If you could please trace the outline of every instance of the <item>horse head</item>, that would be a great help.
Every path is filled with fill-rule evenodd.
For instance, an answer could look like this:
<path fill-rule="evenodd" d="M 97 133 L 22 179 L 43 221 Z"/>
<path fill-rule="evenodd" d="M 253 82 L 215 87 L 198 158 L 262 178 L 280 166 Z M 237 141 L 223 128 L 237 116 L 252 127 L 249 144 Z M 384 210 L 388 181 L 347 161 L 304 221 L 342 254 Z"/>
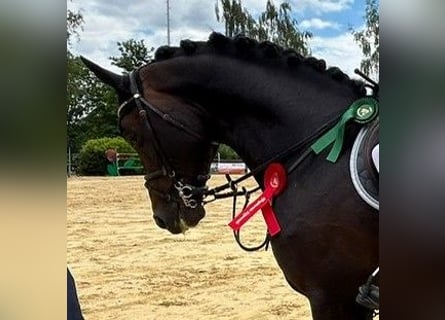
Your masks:
<path fill-rule="evenodd" d="M 141 88 L 141 81 L 137 70 L 127 75 L 119 75 L 109 71 L 82 57 L 83 62 L 101 81 L 115 89 L 120 105 L 117 112 L 121 135 L 133 146 L 140 156 L 146 172 L 145 183 L 151 201 L 154 220 L 159 227 L 167 230 L 174 234 L 185 232 L 188 228 L 196 226 L 205 215 L 205 211 L 202 202 L 206 189 L 206 182 L 209 178 L 210 164 L 216 153 L 218 145 L 209 138 L 207 124 L 202 114 L 203 110 L 189 102 L 174 96 Z"/>

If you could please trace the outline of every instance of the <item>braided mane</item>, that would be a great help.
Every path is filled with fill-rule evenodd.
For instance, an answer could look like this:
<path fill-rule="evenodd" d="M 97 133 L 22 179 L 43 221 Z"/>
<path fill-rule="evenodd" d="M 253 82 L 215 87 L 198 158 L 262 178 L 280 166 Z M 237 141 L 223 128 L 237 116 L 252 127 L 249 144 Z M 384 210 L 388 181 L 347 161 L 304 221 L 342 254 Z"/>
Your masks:
<path fill-rule="evenodd" d="M 154 63 L 180 56 L 207 53 L 211 53 L 221 55 L 229 55 L 237 58 L 251 61 L 255 61 L 262 64 L 271 64 L 283 67 L 289 70 L 294 70 L 303 64 L 311 67 L 318 72 L 323 73 L 337 81 L 351 86 L 360 93 L 365 93 L 364 82 L 359 80 L 352 79 L 337 67 L 331 67 L 327 68 L 324 60 L 311 57 L 305 57 L 298 53 L 293 49 L 285 49 L 269 41 L 260 42 L 242 35 L 239 35 L 232 38 L 227 37 L 219 33 L 214 32 L 209 35 L 209 40 L 205 42 L 200 42 L 188 40 L 181 40 L 180 47 L 162 46 L 156 50 Z"/>

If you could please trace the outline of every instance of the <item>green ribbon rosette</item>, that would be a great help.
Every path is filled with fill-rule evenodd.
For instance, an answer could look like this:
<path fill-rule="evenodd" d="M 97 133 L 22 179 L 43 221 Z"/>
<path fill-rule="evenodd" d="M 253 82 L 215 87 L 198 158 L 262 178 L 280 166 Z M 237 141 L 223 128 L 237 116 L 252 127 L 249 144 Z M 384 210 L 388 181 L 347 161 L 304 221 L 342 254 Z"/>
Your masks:
<path fill-rule="evenodd" d="M 370 122 L 378 115 L 378 102 L 373 98 L 367 97 L 356 100 L 343 114 L 337 124 L 322 136 L 314 143 L 310 147 L 317 155 L 333 143 L 333 145 L 326 159 L 331 162 L 335 163 L 338 159 L 343 145 L 345 126 L 352 119 L 357 122 L 363 124 Z"/>

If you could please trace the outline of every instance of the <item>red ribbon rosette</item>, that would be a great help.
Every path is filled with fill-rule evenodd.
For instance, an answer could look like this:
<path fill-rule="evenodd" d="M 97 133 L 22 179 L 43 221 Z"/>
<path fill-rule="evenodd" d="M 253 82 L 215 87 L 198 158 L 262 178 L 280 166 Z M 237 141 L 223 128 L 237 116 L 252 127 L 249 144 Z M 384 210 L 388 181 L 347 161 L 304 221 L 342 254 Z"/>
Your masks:
<path fill-rule="evenodd" d="M 257 212 L 261 209 L 264 218 L 271 236 L 278 234 L 281 230 L 280 226 L 271 205 L 273 198 L 283 191 L 287 182 L 287 177 L 285 168 L 280 163 L 272 163 L 266 169 L 264 177 L 264 186 L 265 188 L 262 194 L 254 201 L 250 204 L 231 221 L 229 225 L 234 231 L 238 230 Z"/>

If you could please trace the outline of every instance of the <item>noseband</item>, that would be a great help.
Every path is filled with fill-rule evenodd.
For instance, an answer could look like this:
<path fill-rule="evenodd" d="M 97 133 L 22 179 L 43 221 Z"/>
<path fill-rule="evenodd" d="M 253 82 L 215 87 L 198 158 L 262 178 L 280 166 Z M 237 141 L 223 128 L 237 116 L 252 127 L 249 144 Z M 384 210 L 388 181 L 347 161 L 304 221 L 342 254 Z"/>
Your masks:
<path fill-rule="evenodd" d="M 192 129 L 175 119 L 169 114 L 161 111 L 148 102 L 140 93 L 137 80 L 138 70 L 129 73 L 130 87 L 130 91 L 133 96 L 121 104 L 118 109 L 118 114 L 119 124 L 124 109 L 128 104 L 134 100 L 141 120 L 147 130 L 153 133 L 154 146 L 155 152 L 159 160 L 161 165 L 160 169 L 149 173 L 145 175 L 145 186 L 148 190 L 167 201 L 176 201 L 169 193 L 161 191 L 151 186 L 149 182 L 165 177 L 171 179 L 178 196 L 186 207 L 191 208 L 196 208 L 200 202 L 196 199 L 204 196 L 208 188 L 204 184 L 210 177 L 208 174 L 196 176 L 194 180 L 199 182 L 203 182 L 204 186 L 195 186 L 191 184 L 187 184 L 184 180 L 179 177 L 176 172 L 170 164 L 166 155 L 162 148 L 150 117 L 148 115 L 149 111 L 153 113 L 169 124 L 200 141 L 208 140 Z"/>

